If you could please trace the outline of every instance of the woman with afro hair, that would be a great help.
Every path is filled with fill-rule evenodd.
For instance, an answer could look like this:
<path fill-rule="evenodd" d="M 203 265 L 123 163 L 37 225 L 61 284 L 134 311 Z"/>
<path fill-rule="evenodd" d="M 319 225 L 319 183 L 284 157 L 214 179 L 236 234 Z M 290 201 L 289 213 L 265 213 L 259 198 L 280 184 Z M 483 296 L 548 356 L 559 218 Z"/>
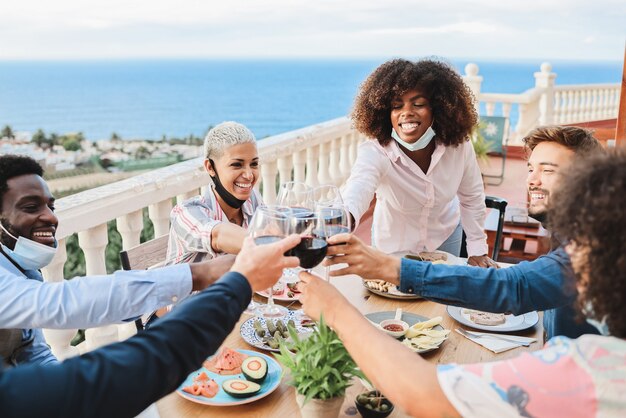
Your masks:
<path fill-rule="evenodd" d="M 363 83 L 356 98 L 352 116 L 356 129 L 370 138 L 359 146 L 357 159 L 343 192 L 344 202 L 357 223 L 375 195 L 376 201 L 372 231 L 372 244 L 386 253 L 442 250 L 458 256 L 460 252 L 462 231 L 467 233 L 468 264 L 487 267 L 496 265 L 487 255 L 486 235 L 483 229 L 486 209 L 483 182 L 469 136 L 478 122 L 472 94 L 459 75 L 450 65 L 437 60 L 425 59 L 414 62 L 402 59 L 394 59 L 379 66 Z"/>

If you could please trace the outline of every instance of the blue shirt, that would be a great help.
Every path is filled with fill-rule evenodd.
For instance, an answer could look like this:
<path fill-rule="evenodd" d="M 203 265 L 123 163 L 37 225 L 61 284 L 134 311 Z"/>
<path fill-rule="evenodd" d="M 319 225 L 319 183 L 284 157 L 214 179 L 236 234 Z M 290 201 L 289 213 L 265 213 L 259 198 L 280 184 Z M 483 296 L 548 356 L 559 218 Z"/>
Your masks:
<path fill-rule="evenodd" d="M 17 358 L 18 363 L 33 362 L 43 364 L 55 361 L 44 338 L 41 328 L 71 329 L 76 328 L 89 328 L 132 320 L 141 315 L 182 299 L 191 292 L 192 284 L 190 268 L 185 264 L 144 271 L 119 271 L 109 276 L 89 276 L 61 282 L 43 282 L 36 280 L 28 280 L 4 255 L 0 254 L 0 327 L 4 329 L 23 329 L 23 341 L 34 335 L 34 341 Z"/>
<path fill-rule="evenodd" d="M 27 365 L 6 370 L 0 369 L 0 417 L 6 418 L 51 417 L 134 417 L 152 403 L 176 389 L 191 372 L 197 369 L 208 356 L 214 353 L 233 329 L 243 311 L 251 299 L 252 291 L 244 276 L 230 271 L 209 288 L 186 300 L 165 317 L 156 322 L 149 330 L 143 331 L 123 342 L 116 343 L 67 360 L 62 363 L 47 366 Z"/>
<path fill-rule="evenodd" d="M 597 330 L 585 322 L 577 322 L 574 305 L 577 294 L 570 260 L 563 248 L 559 248 L 531 262 L 522 262 L 508 268 L 497 269 L 468 266 L 452 266 L 427 263 L 406 259 L 401 260 L 400 288 L 401 292 L 418 294 L 427 299 L 443 304 L 493 312 L 511 312 L 517 315 L 536 310 L 544 310 L 544 326 L 548 339 L 557 335 L 562 335 L 572 338 L 585 334 L 598 334 Z"/>

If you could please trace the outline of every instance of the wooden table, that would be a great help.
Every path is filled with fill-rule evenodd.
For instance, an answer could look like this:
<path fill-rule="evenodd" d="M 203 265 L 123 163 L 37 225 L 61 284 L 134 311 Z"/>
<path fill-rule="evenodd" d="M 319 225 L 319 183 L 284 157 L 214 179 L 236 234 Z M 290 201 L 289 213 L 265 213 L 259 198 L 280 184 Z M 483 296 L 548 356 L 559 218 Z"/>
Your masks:
<path fill-rule="evenodd" d="M 273 418 L 284 417 L 300 417 L 300 412 L 295 400 L 294 388 L 286 384 L 287 376 L 276 390 L 269 396 L 249 404 L 227 407 L 217 407 L 201 405 L 184 399 L 175 393 L 170 394 L 159 401 L 157 405 L 162 418 L 195 417 L 269 417 Z M 383 311 L 394 311 L 399 306 L 406 312 L 410 312 L 431 318 L 437 316 L 443 316 L 443 327 L 447 329 L 466 328 L 451 318 L 446 312 L 446 306 L 425 300 L 412 300 L 408 301 L 388 299 L 371 293 L 364 288 L 360 277 L 354 275 L 332 278 L 332 283 L 363 313 Z M 438 350 L 425 354 L 424 358 L 433 363 L 472 363 L 506 359 L 519 355 L 523 351 L 533 351 L 542 347 L 543 330 L 540 317 L 539 323 L 534 328 L 513 334 L 536 338 L 538 342 L 532 344 L 527 348 L 522 347 L 496 354 L 454 332 L 450 333 L 449 337 Z M 229 347 L 260 351 L 244 342 L 239 333 L 239 326 L 250 317 L 244 314 L 236 327 L 226 340 L 225 345 Z M 347 391 L 345 402 L 341 410 L 340 417 L 354 416 L 351 412 L 359 413 L 349 408 L 354 406 L 355 395 L 365 390 L 359 381 Z M 389 417 L 404 417 L 403 411 L 395 410 Z"/>

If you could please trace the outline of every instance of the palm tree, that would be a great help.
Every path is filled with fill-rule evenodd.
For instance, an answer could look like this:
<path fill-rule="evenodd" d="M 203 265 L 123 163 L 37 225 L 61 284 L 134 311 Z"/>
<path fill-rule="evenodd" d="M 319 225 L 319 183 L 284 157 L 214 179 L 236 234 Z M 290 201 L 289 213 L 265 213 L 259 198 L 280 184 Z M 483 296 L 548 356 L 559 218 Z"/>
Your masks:
<path fill-rule="evenodd" d="M 6 125 L 0 132 L 0 138 L 4 138 L 13 139 L 15 138 L 14 133 L 9 125 Z"/>

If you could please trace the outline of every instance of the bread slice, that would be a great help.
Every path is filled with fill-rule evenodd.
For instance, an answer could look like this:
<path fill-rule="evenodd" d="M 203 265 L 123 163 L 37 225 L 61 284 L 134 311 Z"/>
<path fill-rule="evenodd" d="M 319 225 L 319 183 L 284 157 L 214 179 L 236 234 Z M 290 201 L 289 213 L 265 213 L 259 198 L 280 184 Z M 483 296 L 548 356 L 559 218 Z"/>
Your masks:
<path fill-rule="evenodd" d="M 475 323 L 482 325 L 493 326 L 503 324 L 506 322 L 505 315 L 502 313 L 493 313 L 478 311 L 472 311 L 470 314 L 470 320 Z"/>

